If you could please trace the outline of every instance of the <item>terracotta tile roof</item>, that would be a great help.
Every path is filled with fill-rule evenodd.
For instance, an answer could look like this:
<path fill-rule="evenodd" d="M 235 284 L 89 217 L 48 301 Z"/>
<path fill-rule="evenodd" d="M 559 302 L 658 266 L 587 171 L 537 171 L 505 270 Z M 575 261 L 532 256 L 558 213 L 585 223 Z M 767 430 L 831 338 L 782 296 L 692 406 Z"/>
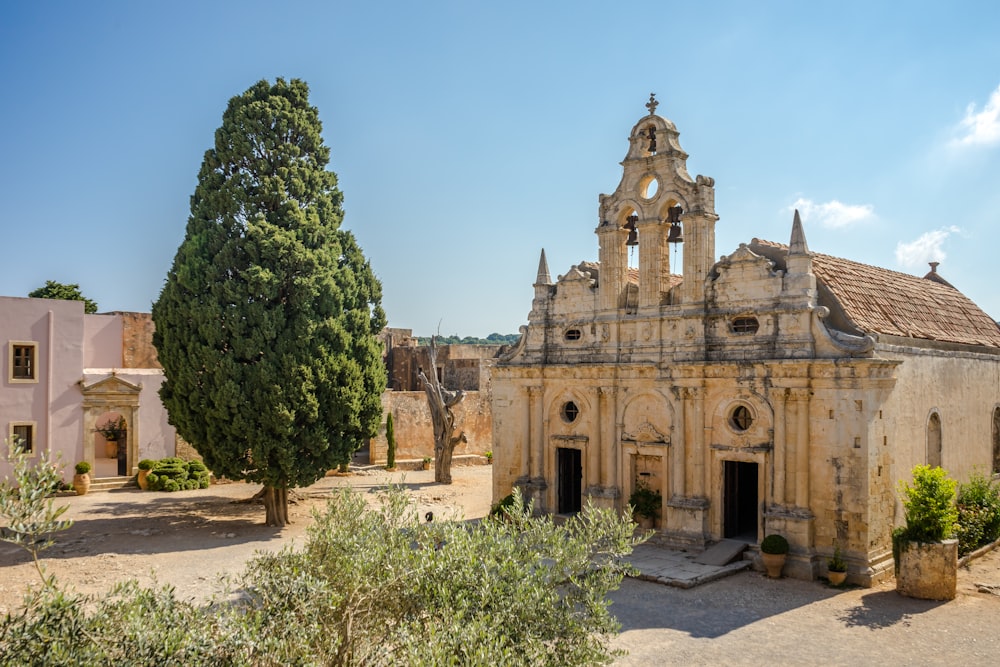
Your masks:
<path fill-rule="evenodd" d="M 924 278 L 813 252 L 813 271 L 819 283 L 826 287 L 842 308 L 847 318 L 861 331 L 955 343 L 1000 347 L 1000 326 L 967 297 L 934 272 Z M 779 268 L 784 268 L 784 258 L 787 254 L 787 246 L 754 238 L 750 246 L 751 250 L 777 261 Z"/>

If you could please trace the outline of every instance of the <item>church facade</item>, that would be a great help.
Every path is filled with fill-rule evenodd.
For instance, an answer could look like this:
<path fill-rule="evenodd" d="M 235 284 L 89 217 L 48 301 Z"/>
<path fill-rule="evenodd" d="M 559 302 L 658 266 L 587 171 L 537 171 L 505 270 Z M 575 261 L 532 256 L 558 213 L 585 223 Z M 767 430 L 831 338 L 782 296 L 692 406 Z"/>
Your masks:
<path fill-rule="evenodd" d="M 714 180 L 689 174 L 674 123 L 658 115 L 651 95 L 648 114 L 632 128 L 620 183 L 613 194 L 599 196 L 598 226 L 599 262 L 582 262 L 552 282 L 543 250 L 531 309 L 519 343 L 496 363 L 492 376 L 494 496 L 498 500 L 517 486 L 543 512 L 572 513 L 587 503 L 623 510 L 639 484 L 659 491 L 663 499 L 656 538 L 678 547 L 701 548 L 726 537 L 756 544 L 771 532 L 784 535 L 792 546 L 784 573 L 806 579 L 825 575 L 826 561 L 838 547 L 849 563 L 849 581 L 866 586 L 892 575 L 891 530 L 904 520 L 895 489 L 916 464 L 941 465 L 962 482 L 974 471 L 1000 473 L 1000 327 L 933 269 L 922 278 L 809 251 L 799 214 L 792 219 L 788 245 L 755 239 L 716 261 Z M 683 246 L 682 267 L 670 267 L 671 250 Z M 629 254 L 638 251 L 638 268 L 629 267 Z"/>

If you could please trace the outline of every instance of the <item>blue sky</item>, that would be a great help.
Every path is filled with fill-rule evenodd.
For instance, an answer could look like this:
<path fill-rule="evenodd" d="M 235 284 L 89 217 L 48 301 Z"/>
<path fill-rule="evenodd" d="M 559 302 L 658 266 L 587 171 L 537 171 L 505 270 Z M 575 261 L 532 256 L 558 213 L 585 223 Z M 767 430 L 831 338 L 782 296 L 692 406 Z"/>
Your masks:
<path fill-rule="evenodd" d="M 1000 2 L 785 2 L 326 2 L 10 2 L 0 5 L 0 73 L 6 89 L 0 109 L 0 226 L 7 258 L 0 265 L 0 295 L 21 296 L 50 279 L 77 284 L 105 310 L 149 310 L 182 239 L 197 172 L 228 100 L 262 78 L 298 77 L 308 81 L 345 198 L 346 226 L 353 230 L 381 280 L 390 324 L 422 335 L 512 333 L 526 321 L 540 248 L 545 248 L 553 278 L 581 260 L 596 260 L 597 195 L 617 188 L 629 132 L 656 91 L 660 114 L 676 122 L 691 173 L 716 178 L 717 255 L 728 254 L 753 236 L 787 243 L 794 205 L 802 211 L 810 249 L 923 276 L 929 261 L 941 261 L 940 273 L 995 317 L 1000 317 L 997 264 L 1000 216 Z"/>

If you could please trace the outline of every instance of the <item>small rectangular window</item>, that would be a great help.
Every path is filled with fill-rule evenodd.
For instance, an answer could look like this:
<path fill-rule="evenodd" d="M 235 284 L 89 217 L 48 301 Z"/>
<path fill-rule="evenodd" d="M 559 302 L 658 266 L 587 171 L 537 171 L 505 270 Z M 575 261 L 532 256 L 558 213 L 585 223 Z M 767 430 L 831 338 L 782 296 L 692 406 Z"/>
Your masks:
<path fill-rule="evenodd" d="M 37 343 L 12 341 L 10 345 L 9 367 L 10 371 L 10 380 L 14 382 L 30 382 L 37 381 Z"/>
<path fill-rule="evenodd" d="M 755 334 L 759 328 L 759 321 L 754 317 L 738 317 L 733 320 L 731 326 L 732 332 L 738 334 Z"/>
<path fill-rule="evenodd" d="M 11 427 L 11 442 L 16 443 L 20 447 L 22 451 L 29 453 L 34 453 L 34 423 L 14 423 Z"/>

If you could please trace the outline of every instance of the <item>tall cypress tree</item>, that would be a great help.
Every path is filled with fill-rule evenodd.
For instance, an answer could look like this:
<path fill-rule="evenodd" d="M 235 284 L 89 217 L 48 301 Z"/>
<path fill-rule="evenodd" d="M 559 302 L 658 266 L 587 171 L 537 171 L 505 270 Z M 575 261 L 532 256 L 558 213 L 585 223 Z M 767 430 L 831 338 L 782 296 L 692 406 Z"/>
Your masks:
<path fill-rule="evenodd" d="M 385 324 L 380 285 L 352 234 L 342 228 L 342 197 L 335 174 L 326 169 L 330 152 L 322 140 L 318 110 L 308 103 L 308 87 L 303 81 L 278 79 L 273 85 L 263 80 L 229 102 L 212 149 L 205 152 L 185 234 L 153 312 L 155 345 L 166 376 L 160 395 L 179 434 L 193 445 L 216 475 L 263 483 L 267 526 L 287 524 L 287 489 L 313 483 L 356 451 L 378 428 L 381 415 L 380 395 L 387 384 L 378 335 Z"/>

